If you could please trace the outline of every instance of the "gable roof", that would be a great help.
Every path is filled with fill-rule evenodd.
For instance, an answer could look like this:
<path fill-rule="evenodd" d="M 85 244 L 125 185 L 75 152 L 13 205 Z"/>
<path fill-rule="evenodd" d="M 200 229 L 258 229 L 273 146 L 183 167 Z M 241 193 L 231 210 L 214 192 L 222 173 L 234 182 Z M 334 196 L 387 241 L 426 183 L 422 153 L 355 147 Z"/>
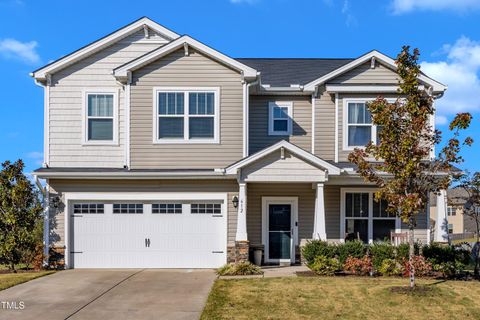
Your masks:
<path fill-rule="evenodd" d="M 397 66 L 394 60 L 391 58 L 378 51 L 373 50 L 350 62 L 310 82 L 305 85 L 304 90 L 315 90 L 315 86 L 321 85 L 334 78 L 342 74 L 359 66 L 364 63 L 369 61 L 373 58 L 381 62 L 386 65 L 390 68 L 395 71 L 397 70 Z M 441 92 L 445 91 L 448 87 L 441 83 L 434 80 L 422 73 L 419 77 L 419 80 L 431 86 L 434 92 Z"/>
<path fill-rule="evenodd" d="M 65 56 L 42 67 L 32 72 L 30 75 L 38 80 L 42 80 L 46 79 L 46 75 L 53 73 L 65 67 L 107 47 L 118 41 L 139 30 L 146 26 L 170 40 L 177 39 L 179 35 L 161 25 L 146 17 L 143 17 L 95 41 Z"/>
<path fill-rule="evenodd" d="M 123 65 L 116 68 L 113 73 L 116 78 L 127 79 L 128 72 L 134 71 L 142 67 L 187 45 L 199 51 L 205 55 L 213 59 L 221 62 L 243 74 L 245 78 L 255 79 L 258 71 L 210 47 L 194 39 L 187 35 L 184 35 L 179 38 L 162 47 L 156 49 Z"/>
<path fill-rule="evenodd" d="M 236 58 L 236 60 L 245 64 L 257 70 L 261 73 L 262 83 L 270 85 L 272 87 L 288 87 L 291 85 L 303 85 L 331 72 L 355 59 L 340 59 L 318 58 Z"/>
<path fill-rule="evenodd" d="M 237 174 L 237 170 L 246 166 L 276 151 L 283 148 L 302 159 L 326 170 L 332 175 L 340 175 L 341 169 L 320 158 L 308 152 L 289 142 L 285 140 L 279 142 L 247 157 L 231 165 L 225 169 L 226 174 Z"/>

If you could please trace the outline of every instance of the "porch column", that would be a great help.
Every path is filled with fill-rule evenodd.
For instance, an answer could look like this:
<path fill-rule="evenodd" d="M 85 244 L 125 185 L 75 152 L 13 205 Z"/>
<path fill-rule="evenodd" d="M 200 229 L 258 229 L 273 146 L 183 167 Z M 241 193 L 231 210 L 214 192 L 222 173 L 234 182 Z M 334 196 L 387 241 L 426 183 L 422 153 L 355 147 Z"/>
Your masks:
<path fill-rule="evenodd" d="M 237 227 L 235 241 L 235 262 L 241 262 L 248 261 L 249 257 L 249 243 L 247 235 L 247 222 L 246 218 L 247 210 L 247 187 L 246 183 L 242 182 L 239 185 L 238 205 L 237 222 Z"/>
<path fill-rule="evenodd" d="M 317 183 L 316 188 L 315 208 L 314 219 L 314 228 L 312 238 L 319 240 L 327 240 L 326 232 L 325 219 L 325 213 L 324 190 L 324 183 Z"/>
<path fill-rule="evenodd" d="M 437 202 L 436 209 L 437 207 L 435 228 L 434 241 L 437 242 L 448 242 L 448 229 L 447 206 L 447 199 L 446 190 L 441 190 L 437 196 Z"/>

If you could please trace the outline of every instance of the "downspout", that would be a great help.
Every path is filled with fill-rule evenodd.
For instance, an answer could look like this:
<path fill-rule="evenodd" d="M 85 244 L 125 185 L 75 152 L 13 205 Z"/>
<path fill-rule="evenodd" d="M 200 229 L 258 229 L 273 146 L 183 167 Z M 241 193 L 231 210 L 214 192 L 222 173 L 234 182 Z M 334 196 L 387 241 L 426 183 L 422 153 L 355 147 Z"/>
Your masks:
<path fill-rule="evenodd" d="M 43 263 L 44 267 L 48 267 L 49 263 L 48 264 L 49 258 L 49 245 L 50 247 L 49 238 L 49 232 L 50 228 L 49 221 L 49 214 L 50 204 L 49 197 L 48 178 L 46 181 L 46 187 L 43 187 L 39 180 L 38 176 L 35 175 L 35 182 L 37 186 L 41 192 L 42 196 L 43 208 L 43 223 L 44 221 L 43 228 L 43 259 L 44 257 Z"/>
<path fill-rule="evenodd" d="M 49 100 L 51 80 L 51 75 L 47 74 L 46 77 L 46 84 L 42 84 L 39 80 L 35 79 L 34 82 L 36 85 L 44 89 L 44 160 L 42 166 L 43 167 L 47 168 L 49 163 L 49 126 L 48 128 L 49 120 Z"/>
<path fill-rule="evenodd" d="M 243 148 L 243 156 L 244 158 L 248 156 L 249 154 L 249 97 L 250 87 L 259 83 L 258 77 L 257 80 L 254 81 L 248 84 L 246 80 L 243 81 L 243 115 L 244 113 L 243 122 L 243 126 L 244 130 L 243 135 L 243 139 L 244 143 Z"/>

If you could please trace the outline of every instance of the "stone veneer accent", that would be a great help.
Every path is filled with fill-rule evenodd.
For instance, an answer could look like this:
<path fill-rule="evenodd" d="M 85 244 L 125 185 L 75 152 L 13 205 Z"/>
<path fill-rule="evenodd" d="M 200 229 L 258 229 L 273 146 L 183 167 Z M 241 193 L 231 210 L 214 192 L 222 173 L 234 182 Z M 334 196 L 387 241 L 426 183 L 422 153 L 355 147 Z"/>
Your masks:
<path fill-rule="evenodd" d="M 49 268 L 56 269 L 64 269 L 65 267 L 65 247 L 63 246 L 59 246 L 55 247 L 51 247 L 49 251 L 49 260 L 48 258 L 49 264 Z"/>
<path fill-rule="evenodd" d="M 249 261 L 249 242 L 250 241 L 247 240 L 243 241 L 236 241 L 235 244 L 235 263 Z"/>

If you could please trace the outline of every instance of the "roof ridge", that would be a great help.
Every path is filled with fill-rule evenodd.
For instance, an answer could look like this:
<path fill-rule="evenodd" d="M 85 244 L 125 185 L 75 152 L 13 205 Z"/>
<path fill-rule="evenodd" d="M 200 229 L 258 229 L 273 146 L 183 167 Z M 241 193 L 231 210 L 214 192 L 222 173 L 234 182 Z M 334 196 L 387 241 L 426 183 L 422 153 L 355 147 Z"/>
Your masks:
<path fill-rule="evenodd" d="M 244 58 L 246 57 L 236 57 L 233 59 L 255 60 L 253 59 L 258 60 L 262 59 L 265 60 L 354 60 L 357 58 L 300 58 L 296 57 L 290 58 L 284 58 L 272 57 L 274 58 L 268 57 L 259 57 L 261 58 L 250 57 Z"/>

